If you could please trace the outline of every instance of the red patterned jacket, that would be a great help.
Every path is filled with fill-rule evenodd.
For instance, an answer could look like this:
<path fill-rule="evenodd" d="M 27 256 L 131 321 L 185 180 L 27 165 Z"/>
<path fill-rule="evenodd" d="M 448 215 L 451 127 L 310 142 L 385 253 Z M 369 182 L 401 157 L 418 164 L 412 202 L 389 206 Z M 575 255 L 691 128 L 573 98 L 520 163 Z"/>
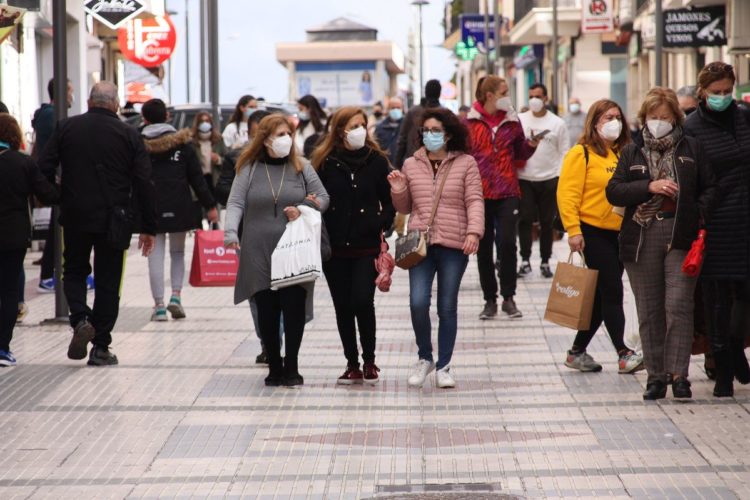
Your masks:
<path fill-rule="evenodd" d="M 475 103 L 468 114 L 465 124 L 469 131 L 471 146 L 469 153 L 475 158 L 481 174 L 484 198 L 495 200 L 521 196 L 516 167 L 513 161 L 523 161 L 531 157 L 535 151 L 528 143 L 515 111 L 504 113 L 500 110 L 498 115 L 491 117 L 486 114 L 480 103 Z M 495 125 L 500 124 L 493 133 L 493 120 Z"/>

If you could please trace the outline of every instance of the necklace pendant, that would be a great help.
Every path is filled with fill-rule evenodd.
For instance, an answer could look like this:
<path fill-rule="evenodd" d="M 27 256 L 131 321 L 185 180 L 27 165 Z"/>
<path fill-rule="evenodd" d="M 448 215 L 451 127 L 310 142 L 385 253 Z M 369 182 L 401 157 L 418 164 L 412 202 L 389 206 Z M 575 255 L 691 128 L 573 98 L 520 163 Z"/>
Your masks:
<path fill-rule="evenodd" d="M 274 204 L 274 217 L 277 218 L 278 216 L 277 210 L 277 206 L 278 206 L 276 202 Z"/>

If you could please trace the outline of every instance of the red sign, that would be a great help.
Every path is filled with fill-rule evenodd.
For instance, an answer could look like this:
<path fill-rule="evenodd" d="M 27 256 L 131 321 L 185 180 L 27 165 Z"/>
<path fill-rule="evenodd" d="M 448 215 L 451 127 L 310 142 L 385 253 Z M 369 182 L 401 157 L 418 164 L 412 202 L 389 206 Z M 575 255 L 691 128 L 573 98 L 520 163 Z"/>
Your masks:
<path fill-rule="evenodd" d="M 126 58 L 145 67 L 155 67 L 160 65 L 172 56 L 176 43 L 176 30 L 169 17 L 155 17 L 147 19 L 136 19 L 128 21 L 126 27 L 118 29 L 118 40 L 121 51 Z"/>

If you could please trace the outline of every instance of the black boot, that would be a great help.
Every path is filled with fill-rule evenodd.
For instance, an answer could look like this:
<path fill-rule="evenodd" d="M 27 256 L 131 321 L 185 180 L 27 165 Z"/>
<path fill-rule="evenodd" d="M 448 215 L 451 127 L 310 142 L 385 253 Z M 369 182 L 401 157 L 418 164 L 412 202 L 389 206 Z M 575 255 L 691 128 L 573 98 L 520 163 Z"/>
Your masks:
<path fill-rule="evenodd" d="M 716 397 L 733 397 L 733 381 L 734 375 L 732 363 L 732 356 L 731 351 L 725 350 L 720 351 L 714 351 L 714 357 L 716 364 L 716 380 L 713 395 Z"/>
<path fill-rule="evenodd" d="M 738 382 L 744 385 L 750 383 L 750 366 L 744 352 L 744 339 L 740 338 L 732 338 L 730 341 L 730 347 L 732 356 L 734 375 Z"/>
<path fill-rule="evenodd" d="M 291 358 L 288 354 L 285 359 L 284 366 L 284 380 L 283 384 L 286 386 L 292 386 L 303 385 L 304 381 L 303 377 L 299 374 L 298 369 L 297 358 Z"/>
<path fill-rule="evenodd" d="M 265 379 L 265 385 L 275 387 L 283 385 L 284 379 L 283 362 L 279 354 L 268 353 L 269 375 Z"/>
<path fill-rule="evenodd" d="M 666 397 L 667 388 L 665 383 L 659 380 L 655 380 L 647 383 L 647 387 L 643 395 L 643 400 L 655 400 L 662 399 Z"/>

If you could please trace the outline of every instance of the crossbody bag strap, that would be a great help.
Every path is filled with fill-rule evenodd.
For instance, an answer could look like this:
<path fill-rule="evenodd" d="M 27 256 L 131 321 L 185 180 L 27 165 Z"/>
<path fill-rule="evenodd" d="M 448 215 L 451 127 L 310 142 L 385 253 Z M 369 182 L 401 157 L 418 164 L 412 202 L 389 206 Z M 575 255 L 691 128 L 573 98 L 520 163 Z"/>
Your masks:
<path fill-rule="evenodd" d="M 441 180 L 432 208 L 431 214 L 427 225 L 428 231 L 433 224 L 436 214 L 437 210 L 443 191 L 446 182 L 449 175 L 450 170 L 453 164 L 453 159 L 447 166 L 444 176 Z"/>

